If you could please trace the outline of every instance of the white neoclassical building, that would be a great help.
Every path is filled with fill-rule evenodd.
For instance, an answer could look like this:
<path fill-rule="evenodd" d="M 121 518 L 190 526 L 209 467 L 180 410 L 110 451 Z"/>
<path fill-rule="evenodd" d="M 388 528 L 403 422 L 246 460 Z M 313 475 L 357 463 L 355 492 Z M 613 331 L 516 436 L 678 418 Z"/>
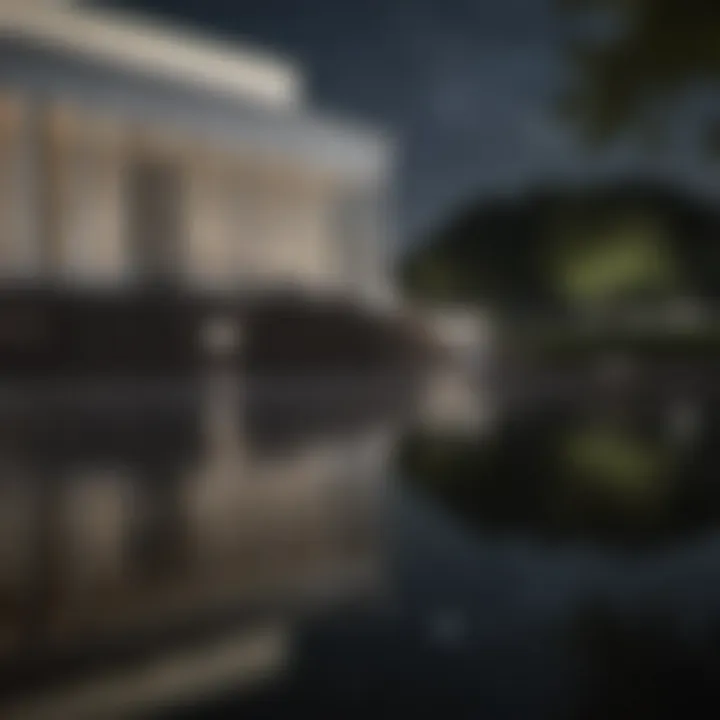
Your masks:
<path fill-rule="evenodd" d="M 320 115 L 306 102 L 302 73 L 291 62 L 197 36 L 106 9 L 79 7 L 67 2 L 4 2 L 0 6 L 0 280 L 15 287 L 31 284 L 96 288 L 165 285 L 184 288 L 295 287 L 346 292 L 358 297 L 375 298 L 389 294 L 389 238 L 387 204 L 391 150 L 384 134 Z"/>

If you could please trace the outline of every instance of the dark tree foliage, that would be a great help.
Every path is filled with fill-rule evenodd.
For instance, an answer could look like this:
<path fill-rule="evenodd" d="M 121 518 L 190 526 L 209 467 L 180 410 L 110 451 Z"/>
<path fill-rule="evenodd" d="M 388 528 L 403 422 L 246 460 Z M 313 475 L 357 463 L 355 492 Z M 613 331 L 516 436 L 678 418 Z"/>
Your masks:
<path fill-rule="evenodd" d="M 673 276 L 672 282 L 652 290 L 662 296 L 690 296 L 709 299 L 716 297 L 720 288 L 720 213 L 709 205 L 675 188 L 643 179 L 630 179 L 625 181 L 601 186 L 567 186 L 538 190 L 513 199 L 490 200 L 467 208 L 445 225 L 439 228 L 406 257 L 401 269 L 402 281 L 409 294 L 423 299 L 488 303 L 504 308 L 543 307 L 565 307 L 567 302 L 556 269 L 569 249 L 581 259 L 585 250 L 592 257 L 593 245 L 634 219 L 650 220 L 668 252 Z"/>
<path fill-rule="evenodd" d="M 720 90 L 720 4 L 714 0 L 557 0 L 563 17 L 570 20 L 572 29 L 567 49 L 574 73 L 574 82 L 562 104 L 590 140 L 599 141 L 610 139 L 627 130 L 634 130 L 649 138 L 666 133 L 689 94 L 699 93 L 709 97 Z M 720 151 L 720 115 L 717 104 L 705 119 L 705 131 L 703 139 L 714 152 Z"/>

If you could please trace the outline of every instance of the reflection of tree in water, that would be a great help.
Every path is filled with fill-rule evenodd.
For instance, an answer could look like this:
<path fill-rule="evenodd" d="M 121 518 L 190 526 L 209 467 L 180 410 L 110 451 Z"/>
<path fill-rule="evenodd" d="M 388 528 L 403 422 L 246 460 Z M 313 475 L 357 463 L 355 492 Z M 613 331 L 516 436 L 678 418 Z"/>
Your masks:
<path fill-rule="evenodd" d="M 676 455 L 659 443 L 632 431 L 623 431 L 610 425 L 593 424 L 563 433 L 558 444 L 560 467 L 557 473 L 563 477 L 564 490 L 578 509 L 590 506 L 601 507 L 608 513 L 621 514 L 637 523 L 651 521 L 667 501 L 667 493 L 671 491 L 671 473 L 678 459 Z"/>
<path fill-rule="evenodd" d="M 420 490 L 432 495 L 462 518 L 485 529 L 515 530 L 548 537 L 566 537 L 624 543 L 656 541 L 699 531 L 715 523 L 720 515 L 720 490 L 715 482 L 717 437 L 711 418 L 697 433 L 691 444 L 675 443 L 658 417 L 584 418 L 569 413 L 548 411 L 509 420 L 488 440 L 474 441 L 415 434 L 405 439 L 398 457 L 403 474 Z"/>
<path fill-rule="evenodd" d="M 697 638 L 686 637 L 664 616 L 622 616 L 604 608 L 589 608 L 579 614 L 571 628 L 570 643 L 575 655 L 576 664 L 583 675 L 581 697 L 574 715 L 585 720 L 600 718 L 640 718 L 691 717 L 694 707 L 710 708 L 717 704 L 716 680 L 720 671 L 720 628 Z"/>

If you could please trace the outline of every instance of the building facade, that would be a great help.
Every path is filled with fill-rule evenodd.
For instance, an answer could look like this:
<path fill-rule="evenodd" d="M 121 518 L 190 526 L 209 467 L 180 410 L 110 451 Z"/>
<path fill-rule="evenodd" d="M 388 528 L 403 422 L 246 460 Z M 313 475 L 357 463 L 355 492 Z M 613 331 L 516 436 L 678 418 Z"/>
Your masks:
<path fill-rule="evenodd" d="M 125 16 L 63 4 L 38 2 L 0 9 L 0 279 L 4 284 L 94 288 L 177 287 L 191 290 L 301 288 L 316 292 L 338 292 L 364 300 L 389 296 L 390 237 L 387 204 L 390 175 L 390 143 L 382 134 L 318 115 L 304 103 L 302 74 L 291 63 L 230 47 Z"/>

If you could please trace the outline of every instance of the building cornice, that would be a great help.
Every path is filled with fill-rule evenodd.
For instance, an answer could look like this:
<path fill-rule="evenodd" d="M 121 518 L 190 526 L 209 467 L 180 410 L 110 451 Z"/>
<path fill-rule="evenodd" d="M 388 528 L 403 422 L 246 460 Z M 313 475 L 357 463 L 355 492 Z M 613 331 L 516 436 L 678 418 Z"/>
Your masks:
<path fill-rule="evenodd" d="M 230 44 L 175 28 L 171 30 L 164 23 L 111 10 L 69 6 L 63 3 L 35 2 L 14 4 L 0 1 L 0 33 L 24 40 L 34 41 L 52 49 L 72 52 L 83 57 L 111 63 L 119 67 L 230 94 L 248 98 L 275 106 L 296 106 L 302 99 L 302 74 L 291 62 L 259 52 L 242 49 Z"/>

